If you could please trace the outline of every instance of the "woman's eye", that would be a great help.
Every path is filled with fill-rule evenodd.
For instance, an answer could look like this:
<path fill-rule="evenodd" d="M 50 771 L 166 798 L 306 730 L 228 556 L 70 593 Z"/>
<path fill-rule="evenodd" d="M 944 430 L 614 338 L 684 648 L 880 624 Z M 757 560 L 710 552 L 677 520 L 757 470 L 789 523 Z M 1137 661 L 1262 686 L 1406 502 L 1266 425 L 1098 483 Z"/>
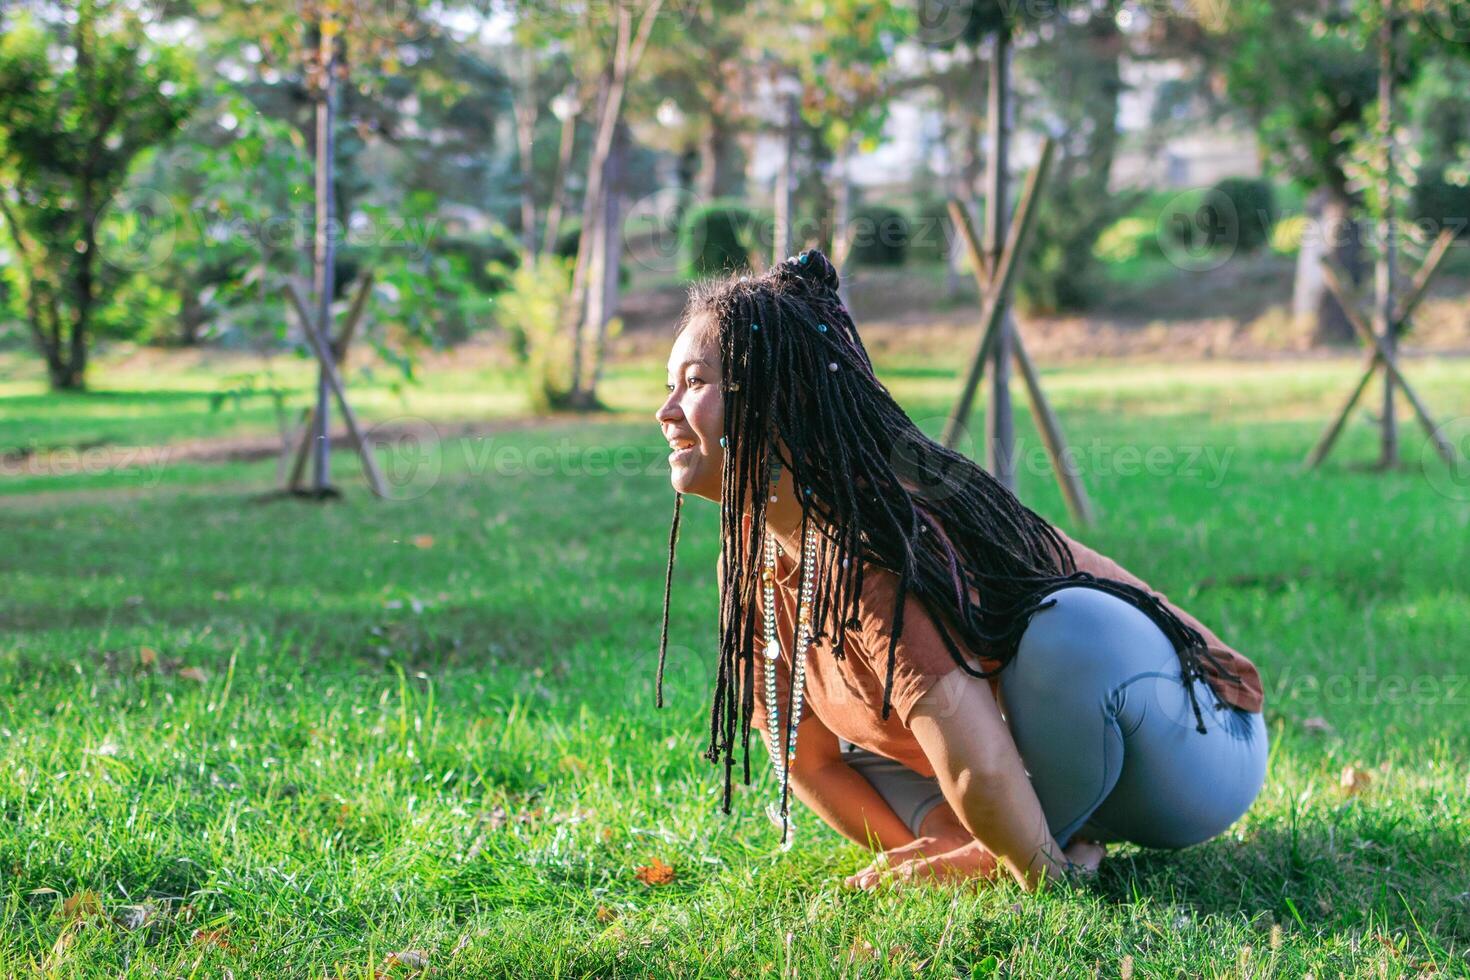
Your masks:
<path fill-rule="evenodd" d="M 692 376 L 687 379 L 686 384 L 692 386 L 702 384 L 702 379 L 696 376 Z"/>
<path fill-rule="evenodd" d="M 666 381 L 665 387 L 668 392 L 672 393 L 676 386 L 672 383 L 667 383 Z"/>

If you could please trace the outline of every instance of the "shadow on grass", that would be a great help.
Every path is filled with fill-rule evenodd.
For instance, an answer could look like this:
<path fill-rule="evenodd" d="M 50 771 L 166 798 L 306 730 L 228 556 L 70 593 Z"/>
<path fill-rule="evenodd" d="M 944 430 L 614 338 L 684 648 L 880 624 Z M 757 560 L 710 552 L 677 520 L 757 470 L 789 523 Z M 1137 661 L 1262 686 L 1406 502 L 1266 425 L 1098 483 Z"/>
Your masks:
<path fill-rule="evenodd" d="M 1403 933 L 1435 955 L 1470 941 L 1470 897 L 1463 878 L 1464 840 L 1456 828 L 1433 826 L 1375 813 L 1359 815 L 1351 827 L 1262 828 L 1243 841 L 1219 841 L 1177 851 L 1144 849 L 1107 858 L 1092 888 L 1100 897 L 1120 905 L 1149 900 L 1160 905 L 1183 905 L 1202 915 L 1258 917 L 1307 934 L 1347 931 L 1369 936 L 1376 932 Z"/>

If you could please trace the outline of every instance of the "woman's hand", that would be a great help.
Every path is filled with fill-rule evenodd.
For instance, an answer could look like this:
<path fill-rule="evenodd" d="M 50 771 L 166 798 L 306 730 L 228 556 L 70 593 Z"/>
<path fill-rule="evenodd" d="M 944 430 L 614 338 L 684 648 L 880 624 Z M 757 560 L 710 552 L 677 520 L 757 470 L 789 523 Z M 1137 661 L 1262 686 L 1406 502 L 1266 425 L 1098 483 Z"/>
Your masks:
<path fill-rule="evenodd" d="M 885 882 L 903 885 L 919 883 L 930 884 L 948 880 L 991 877 L 999 866 L 998 858 L 976 840 L 940 842 L 933 838 L 920 838 L 909 845 L 881 853 L 869 867 L 845 880 L 849 887 L 870 890 Z"/>

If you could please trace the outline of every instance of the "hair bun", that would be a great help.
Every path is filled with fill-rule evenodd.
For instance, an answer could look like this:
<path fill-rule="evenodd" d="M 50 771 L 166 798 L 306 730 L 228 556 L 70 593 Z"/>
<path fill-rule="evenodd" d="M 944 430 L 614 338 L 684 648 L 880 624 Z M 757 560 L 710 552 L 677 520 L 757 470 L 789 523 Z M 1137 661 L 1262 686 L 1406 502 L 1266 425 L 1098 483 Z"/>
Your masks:
<path fill-rule="evenodd" d="M 834 295 L 838 292 L 840 280 L 837 271 L 828 258 L 820 249 L 812 248 L 787 258 L 781 265 L 778 270 L 795 276 L 815 288 L 827 291 Z"/>

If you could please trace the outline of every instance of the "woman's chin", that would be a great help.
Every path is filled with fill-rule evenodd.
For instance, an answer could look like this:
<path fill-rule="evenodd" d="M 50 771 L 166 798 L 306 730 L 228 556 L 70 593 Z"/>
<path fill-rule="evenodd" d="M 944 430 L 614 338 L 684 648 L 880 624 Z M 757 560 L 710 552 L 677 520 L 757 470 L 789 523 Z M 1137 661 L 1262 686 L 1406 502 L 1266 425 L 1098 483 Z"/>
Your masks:
<path fill-rule="evenodd" d="M 719 498 L 718 487 L 712 489 L 706 486 L 697 478 L 697 474 L 688 469 L 680 467 L 671 470 L 670 481 L 672 486 L 676 492 L 686 495 L 698 496 L 718 502 Z"/>

